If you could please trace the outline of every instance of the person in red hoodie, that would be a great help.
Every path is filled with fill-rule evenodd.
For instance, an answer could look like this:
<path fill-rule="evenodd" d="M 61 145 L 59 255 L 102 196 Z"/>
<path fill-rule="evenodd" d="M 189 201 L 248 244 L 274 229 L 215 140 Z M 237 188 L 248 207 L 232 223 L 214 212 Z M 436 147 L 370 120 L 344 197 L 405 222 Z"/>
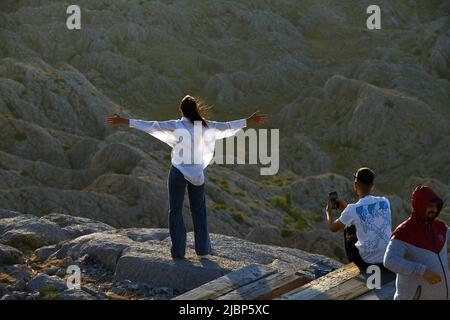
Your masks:
<path fill-rule="evenodd" d="M 395 300 L 449 300 L 450 276 L 447 257 L 447 242 L 450 232 L 445 223 L 438 218 L 443 206 L 443 200 L 429 187 L 421 185 L 415 188 L 412 197 L 412 212 L 408 219 L 398 226 L 394 232 L 385 254 L 384 261 L 384 266 L 397 274 Z"/>

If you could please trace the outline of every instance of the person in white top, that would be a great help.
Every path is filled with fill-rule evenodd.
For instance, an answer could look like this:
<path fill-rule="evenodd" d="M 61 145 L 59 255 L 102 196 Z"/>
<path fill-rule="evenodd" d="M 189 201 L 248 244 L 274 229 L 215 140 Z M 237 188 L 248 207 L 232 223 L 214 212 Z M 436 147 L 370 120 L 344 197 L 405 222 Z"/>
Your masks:
<path fill-rule="evenodd" d="M 357 202 L 352 204 L 348 204 L 340 199 L 336 199 L 342 213 L 338 219 L 333 220 L 331 216 L 332 206 L 331 201 L 329 198 L 326 210 L 327 214 L 327 219 L 331 231 L 335 232 L 344 229 L 345 248 L 349 262 L 353 262 L 361 268 L 367 269 L 368 266 L 374 264 L 383 269 L 383 258 L 392 233 L 391 216 L 391 208 L 389 200 L 385 197 L 377 197 L 370 194 L 374 188 L 374 172 L 370 169 L 365 167 L 359 169 L 355 175 L 354 185 L 354 189 L 359 198 Z"/>
<path fill-rule="evenodd" d="M 169 229 L 172 242 L 171 252 L 173 259 L 184 259 L 186 247 L 186 231 L 183 219 L 182 212 L 185 190 L 187 186 L 194 228 L 195 250 L 198 256 L 205 259 L 211 252 L 211 247 L 207 224 L 207 216 L 205 200 L 205 185 L 204 170 L 211 161 L 214 155 L 215 141 L 232 136 L 250 123 L 262 124 L 266 122 L 267 116 L 258 112 L 245 119 L 226 122 L 219 122 L 208 120 L 205 105 L 200 99 L 187 95 L 181 101 L 179 109 L 182 115 L 181 119 L 164 121 L 148 121 L 123 118 L 117 115 L 107 118 L 107 123 L 111 125 L 124 124 L 128 126 L 145 132 L 168 144 L 172 148 L 171 157 L 171 167 L 168 178 L 169 202 Z"/>

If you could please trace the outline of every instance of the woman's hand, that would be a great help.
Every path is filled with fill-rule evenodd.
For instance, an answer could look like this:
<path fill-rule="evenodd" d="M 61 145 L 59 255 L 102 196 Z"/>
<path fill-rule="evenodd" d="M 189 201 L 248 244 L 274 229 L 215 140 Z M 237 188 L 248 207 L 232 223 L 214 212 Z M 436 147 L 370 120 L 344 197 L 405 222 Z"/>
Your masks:
<path fill-rule="evenodd" d="M 254 113 L 249 117 L 247 118 L 247 122 L 250 123 L 263 124 L 267 122 L 267 115 L 265 114 L 263 114 L 258 111 Z"/>
<path fill-rule="evenodd" d="M 111 126 L 121 124 L 129 125 L 129 119 L 120 117 L 118 114 L 113 114 L 115 115 L 111 117 L 107 117 L 107 124 Z"/>

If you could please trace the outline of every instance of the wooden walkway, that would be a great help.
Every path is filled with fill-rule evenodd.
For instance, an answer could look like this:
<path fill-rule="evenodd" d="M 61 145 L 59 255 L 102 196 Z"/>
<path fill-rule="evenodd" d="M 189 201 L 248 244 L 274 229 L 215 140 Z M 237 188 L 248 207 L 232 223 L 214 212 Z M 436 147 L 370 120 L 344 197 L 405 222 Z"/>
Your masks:
<path fill-rule="evenodd" d="M 175 300 L 299 300 L 392 300 L 395 290 L 395 285 L 394 281 L 387 283 L 378 290 L 367 289 L 366 278 L 352 262 L 317 279 L 313 279 L 310 275 L 301 272 L 293 273 L 278 272 L 274 269 L 263 265 L 250 265 L 230 273 L 174 298 Z"/>

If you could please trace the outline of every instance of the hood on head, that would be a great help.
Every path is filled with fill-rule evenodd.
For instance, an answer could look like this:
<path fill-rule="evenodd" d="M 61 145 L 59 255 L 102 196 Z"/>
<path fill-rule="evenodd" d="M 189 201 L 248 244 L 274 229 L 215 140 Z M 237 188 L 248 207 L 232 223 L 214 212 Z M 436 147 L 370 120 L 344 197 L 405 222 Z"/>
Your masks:
<path fill-rule="evenodd" d="M 413 209 L 412 214 L 412 218 L 417 219 L 422 222 L 426 222 L 426 209 L 429 203 L 433 200 L 440 200 L 441 203 L 438 208 L 438 216 L 442 208 L 442 200 L 430 187 L 422 185 L 418 185 L 414 190 L 412 196 L 412 205 Z"/>

